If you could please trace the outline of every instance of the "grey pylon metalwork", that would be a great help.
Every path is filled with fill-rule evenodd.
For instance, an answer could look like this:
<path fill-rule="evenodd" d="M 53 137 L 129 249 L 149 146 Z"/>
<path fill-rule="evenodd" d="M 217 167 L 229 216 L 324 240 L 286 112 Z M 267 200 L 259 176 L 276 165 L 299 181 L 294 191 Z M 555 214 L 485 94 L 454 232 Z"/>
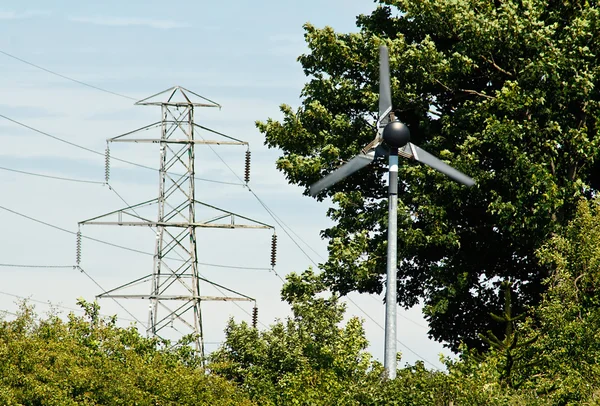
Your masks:
<path fill-rule="evenodd" d="M 398 192 L 398 155 L 410 158 L 427 165 L 468 186 L 475 185 L 474 180 L 457 170 L 410 142 L 410 132 L 407 126 L 398 120 L 392 111 L 388 48 L 383 45 L 380 49 L 380 58 L 379 113 L 376 127 L 377 133 L 375 139 L 364 148 L 361 153 L 310 187 L 310 194 L 314 196 L 350 175 L 373 162 L 376 158 L 389 156 L 389 176 L 388 197 L 389 201 L 388 224 L 388 234 L 386 279 L 386 300 L 384 366 L 389 378 L 394 379 L 396 375 L 397 357 L 396 345 L 397 269 L 397 214 Z"/>
<path fill-rule="evenodd" d="M 230 137 L 195 123 L 194 118 L 194 107 L 220 107 L 218 104 L 182 87 L 177 86 L 135 103 L 139 105 L 160 106 L 162 117 L 161 121 L 107 140 L 107 144 L 112 142 L 157 143 L 160 147 L 159 197 L 80 222 L 80 226 L 88 224 L 150 227 L 156 234 L 154 261 L 152 273 L 99 295 L 98 297 L 150 299 L 147 330 L 148 335 L 160 337 L 163 330 L 178 323 L 177 330 L 186 335 L 192 333 L 195 337 L 196 350 L 204 357 L 203 331 L 201 302 L 210 300 L 221 301 L 256 301 L 254 299 L 203 278 L 198 271 L 196 228 L 217 228 L 234 229 L 238 228 L 273 229 L 271 226 L 199 201 L 195 197 L 195 158 L 194 147 L 199 144 L 248 146 L 247 142 Z M 230 296 L 202 296 L 200 286 L 202 281 L 234 294 Z M 207 130 L 225 138 L 217 140 L 196 139 L 198 130 Z M 126 293 L 132 289 L 149 281 L 151 285 L 150 290 L 143 293 Z M 137 136 L 151 129 L 160 129 L 160 137 L 156 139 Z M 199 215 L 207 216 L 207 220 L 197 221 Z M 150 218 L 158 211 L 157 221 Z M 109 160 L 109 150 L 107 145 L 107 163 Z M 107 165 L 106 174 L 108 179 L 109 171 Z M 186 329 L 185 333 L 178 328 Z"/>

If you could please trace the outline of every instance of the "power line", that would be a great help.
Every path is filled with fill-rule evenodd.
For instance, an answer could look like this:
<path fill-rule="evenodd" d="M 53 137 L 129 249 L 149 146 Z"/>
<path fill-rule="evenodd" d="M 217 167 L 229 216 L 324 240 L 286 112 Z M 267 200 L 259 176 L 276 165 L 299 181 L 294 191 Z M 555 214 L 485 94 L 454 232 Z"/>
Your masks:
<path fill-rule="evenodd" d="M 58 269 L 72 269 L 75 267 L 72 265 L 44 265 L 12 264 L 0 263 L 0 267 L 22 268 L 37 268 Z"/>
<path fill-rule="evenodd" d="M 79 266 L 75 267 L 80 270 L 81 274 L 82 273 L 86 276 L 104 293 L 107 291 L 88 273 L 82 268 Z M 117 302 L 116 298 L 112 298 L 112 300 L 128 314 L 139 323 L 144 327 L 147 328 L 147 326 L 143 323 L 136 317 L 118 301 Z"/>
<path fill-rule="evenodd" d="M 0 114 L 1 117 L 15 124 L 23 127 L 55 140 L 99 156 L 105 157 L 105 153 L 77 144 L 31 126 L 2 114 Z M 111 155 L 111 159 L 134 166 L 158 172 L 159 170 L 155 168 L 120 158 Z M 219 181 L 211 179 L 196 177 L 194 177 L 195 180 L 228 185 L 243 186 L 243 183 L 238 183 Z M 171 173 L 174 176 L 181 176 L 183 175 Z"/>
<path fill-rule="evenodd" d="M 131 97 L 118 93 L 105 89 L 90 84 L 70 77 L 56 72 L 40 66 L 33 63 L 25 60 L 1 50 L 0 49 L 0 53 L 4 54 L 4 55 L 36 68 L 65 79 L 82 85 L 97 90 L 120 97 L 135 101 L 138 101 Z"/>
<path fill-rule="evenodd" d="M 14 297 L 22 300 L 29 301 L 55 307 L 78 312 L 84 312 L 84 310 L 70 307 L 62 305 L 54 304 L 48 301 L 43 301 L 35 299 L 31 297 L 26 297 L 1 291 L 0 290 L 0 294 L 2 295 Z M 125 318 L 121 318 L 121 320 L 134 322 L 138 322 L 140 321 Z M 17 314 L 8 311 L 0 310 L 0 312 L 6 312 L 13 315 L 17 316 Z M 106 317 L 111 317 L 110 315 L 100 314 L 101 316 Z"/>
<path fill-rule="evenodd" d="M 54 176 L 30 172 L 4 167 L 0 167 L 0 170 L 8 171 L 26 175 L 35 176 L 39 177 L 65 181 L 76 182 L 80 183 L 99 184 L 104 185 L 106 182 L 86 180 L 82 179 L 70 178 Z"/>
<path fill-rule="evenodd" d="M 406 316 L 401 313 L 397 313 L 399 316 L 421 328 L 425 329 L 429 329 L 428 327 L 421 324 L 413 320 Z M 379 303 L 380 301 L 380 300 L 376 298 L 373 294 L 368 294 L 368 296 Z"/>

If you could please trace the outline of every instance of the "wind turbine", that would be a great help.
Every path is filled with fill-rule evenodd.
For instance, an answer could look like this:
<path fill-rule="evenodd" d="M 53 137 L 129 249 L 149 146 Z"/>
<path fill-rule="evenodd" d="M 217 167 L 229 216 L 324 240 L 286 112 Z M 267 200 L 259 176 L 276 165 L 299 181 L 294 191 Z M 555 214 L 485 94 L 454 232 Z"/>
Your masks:
<path fill-rule="evenodd" d="M 453 168 L 414 144 L 410 142 L 410 132 L 407 126 L 395 117 L 392 110 L 388 47 L 380 46 L 380 55 L 379 115 L 376 126 L 377 130 L 376 138 L 363 149 L 361 153 L 340 167 L 317 182 L 310 186 L 310 195 L 315 196 L 323 190 L 333 185 L 373 162 L 378 157 L 389 156 L 389 184 L 388 189 L 389 211 L 387 257 L 386 310 L 384 364 L 388 377 L 393 380 L 396 376 L 396 322 L 397 292 L 396 286 L 397 278 L 397 225 L 398 181 L 398 155 L 410 158 L 427 165 L 445 174 L 456 181 L 468 186 L 475 185 L 474 180 L 461 172 Z M 389 147 L 389 153 L 385 147 Z"/>

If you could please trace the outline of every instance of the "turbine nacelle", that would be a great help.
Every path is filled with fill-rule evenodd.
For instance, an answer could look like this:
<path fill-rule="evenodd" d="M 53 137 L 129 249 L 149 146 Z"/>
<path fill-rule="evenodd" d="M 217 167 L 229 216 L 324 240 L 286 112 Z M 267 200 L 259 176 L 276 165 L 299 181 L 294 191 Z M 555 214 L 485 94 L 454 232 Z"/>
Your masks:
<path fill-rule="evenodd" d="M 387 124 L 384 128 L 382 134 L 383 140 L 391 149 L 393 153 L 393 151 L 405 146 L 410 140 L 410 131 L 408 127 L 400 121 L 396 120 Z"/>

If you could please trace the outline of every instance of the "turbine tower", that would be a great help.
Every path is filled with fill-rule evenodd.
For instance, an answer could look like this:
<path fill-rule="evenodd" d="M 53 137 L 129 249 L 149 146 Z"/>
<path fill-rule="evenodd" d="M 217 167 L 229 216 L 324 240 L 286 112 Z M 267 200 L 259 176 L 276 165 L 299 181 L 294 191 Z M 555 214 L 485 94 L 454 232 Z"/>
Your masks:
<path fill-rule="evenodd" d="M 220 105 L 180 86 L 176 86 L 135 103 L 144 106 L 158 106 L 161 110 L 161 121 L 107 140 L 107 156 L 106 179 L 108 184 L 110 153 L 108 142 L 126 142 L 158 144 L 160 148 L 159 191 L 157 198 L 80 222 L 80 226 L 88 224 L 150 227 L 155 233 L 156 239 L 152 273 L 98 295 L 98 298 L 149 299 L 147 333 L 148 337 L 161 337 L 162 330 L 177 323 L 178 331 L 184 334 L 193 334 L 196 349 L 204 358 L 204 340 L 201 301 L 256 301 L 252 298 L 203 278 L 198 269 L 196 228 L 215 228 L 226 229 L 249 228 L 274 230 L 271 226 L 197 200 L 195 196 L 195 146 L 199 144 L 214 145 L 238 145 L 248 147 L 248 143 L 225 135 L 197 124 L 193 119 L 196 107 L 220 108 Z M 227 291 L 234 295 L 222 296 L 201 296 L 201 282 L 209 283 L 222 291 Z M 160 129 L 159 139 L 142 138 L 137 135 L 153 129 Z M 207 130 L 224 138 L 217 140 L 207 140 L 201 137 L 199 130 Z M 132 289 L 143 283 L 150 283 L 150 290 L 143 293 L 130 293 Z M 210 216 L 207 220 L 197 221 L 198 214 Z M 151 220 L 151 211 L 157 212 L 157 220 Z"/>

